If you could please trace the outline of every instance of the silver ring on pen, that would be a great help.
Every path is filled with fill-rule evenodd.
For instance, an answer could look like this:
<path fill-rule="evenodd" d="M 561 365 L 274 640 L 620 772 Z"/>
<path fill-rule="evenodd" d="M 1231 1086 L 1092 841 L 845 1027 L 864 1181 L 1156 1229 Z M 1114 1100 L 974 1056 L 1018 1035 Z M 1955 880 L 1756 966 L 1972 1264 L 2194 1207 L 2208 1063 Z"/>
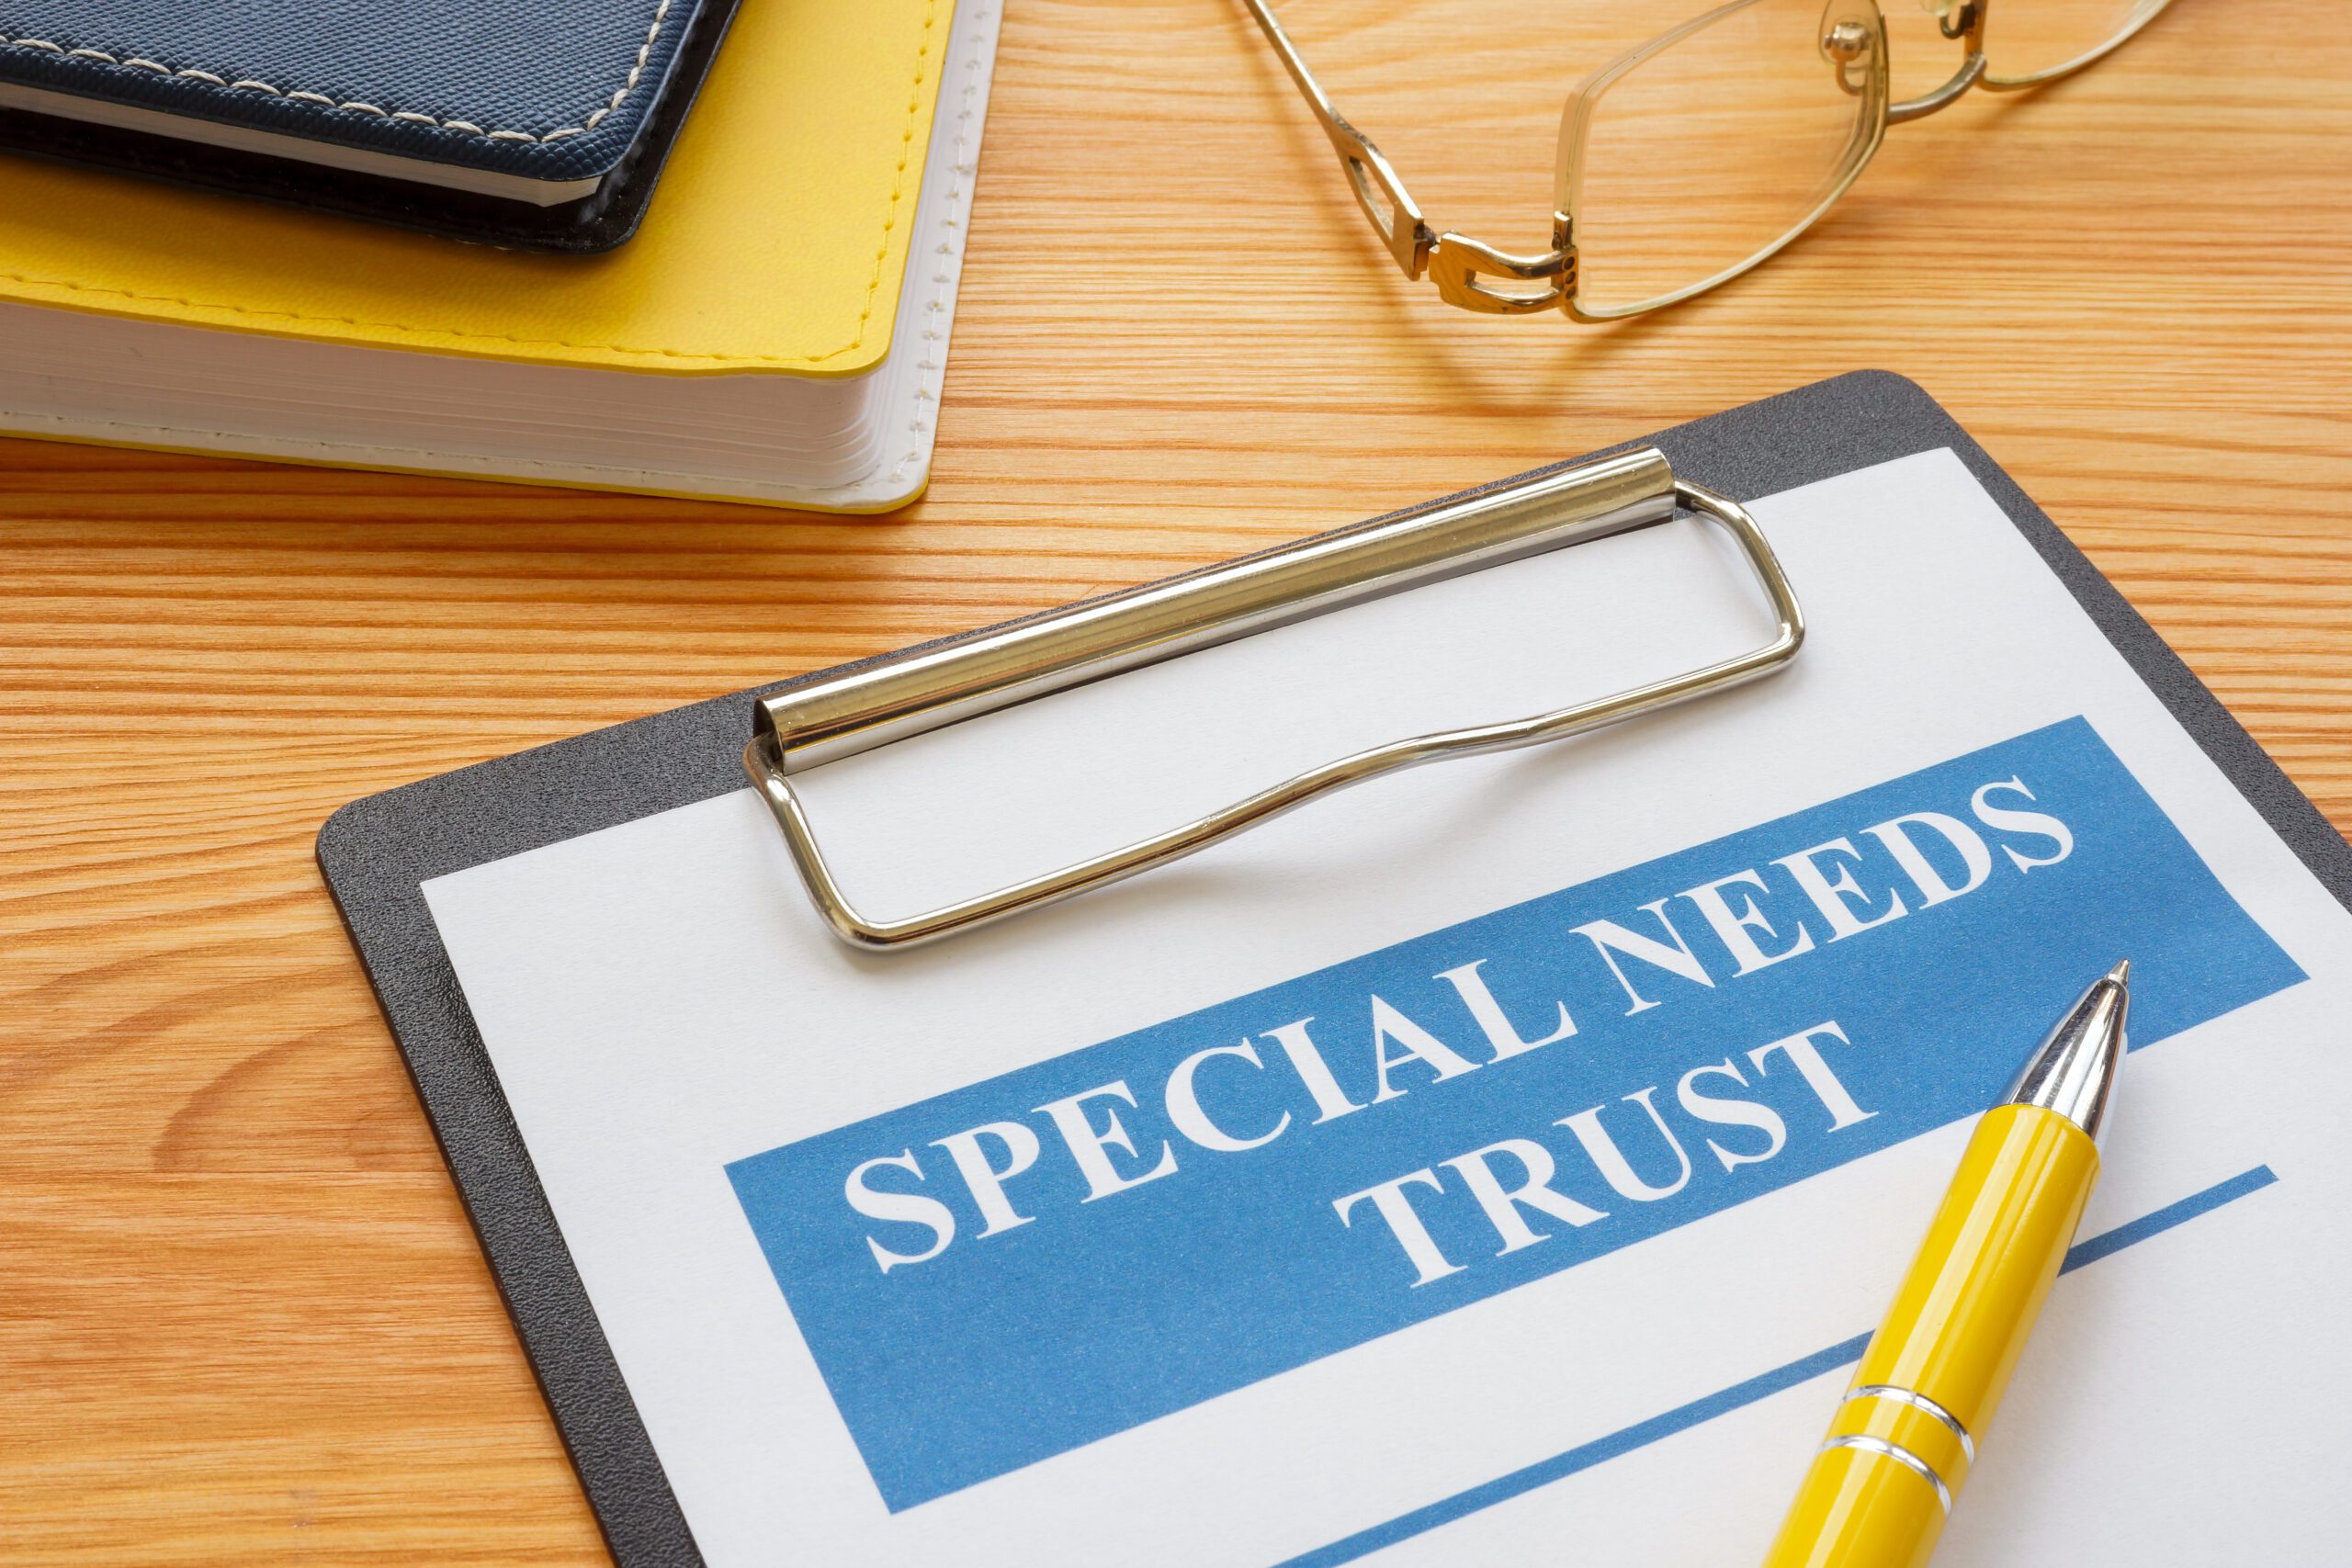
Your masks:
<path fill-rule="evenodd" d="M 1951 1507 L 1951 1495 L 1945 1482 L 1928 1461 L 1910 1450 L 1883 1438 L 1861 1434 L 1849 1434 L 1831 1438 L 1823 1444 L 1819 1451 L 1826 1452 L 1838 1448 L 1850 1448 L 1891 1459 L 1913 1471 L 1931 1484 L 1943 1512 L 1948 1516 Z"/>
<path fill-rule="evenodd" d="M 1889 1400 L 1917 1408 L 1939 1422 L 1952 1432 L 1959 1441 L 1964 1457 L 1973 1465 L 1974 1459 L 1973 1439 L 1963 1424 L 1948 1409 L 1916 1391 L 1895 1385 L 1873 1384 L 1856 1387 L 1849 1393 L 1844 1403 L 1867 1398 Z"/>

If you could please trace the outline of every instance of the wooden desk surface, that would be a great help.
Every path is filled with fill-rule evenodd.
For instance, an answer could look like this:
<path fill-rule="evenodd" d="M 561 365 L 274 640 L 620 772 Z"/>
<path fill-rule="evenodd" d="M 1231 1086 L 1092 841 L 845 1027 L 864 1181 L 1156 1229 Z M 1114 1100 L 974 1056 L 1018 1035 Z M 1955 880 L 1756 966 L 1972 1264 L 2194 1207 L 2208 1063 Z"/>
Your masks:
<path fill-rule="evenodd" d="M 520 747 L 1281 540 L 1860 366 L 1907 372 L 1940 398 L 2110 575 L 2342 828 L 2352 807 L 2352 28 L 2330 0 L 2182 0 L 2139 41 L 2075 82 L 1903 127 L 1827 226 L 1754 277 L 1683 310 L 1614 331 L 1464 316 L 1382 268 L 1317 133 L 1231 0 L 1014 0 L 1007 23 L 931 498 L 889 521 L 818 522 L 761 511 L 0 441 L 0 1554 L 17 1562 L 593 1561 L 602 1547 L 411 1089 L 310 857 L 317 825 L 345 799 Z M 1556 99 L 1590 60 L 1552 59 L 1482 0 L 1296 0 L 1293 28 L 1438 218 L 1511 244 L 1544 209 Z"/>

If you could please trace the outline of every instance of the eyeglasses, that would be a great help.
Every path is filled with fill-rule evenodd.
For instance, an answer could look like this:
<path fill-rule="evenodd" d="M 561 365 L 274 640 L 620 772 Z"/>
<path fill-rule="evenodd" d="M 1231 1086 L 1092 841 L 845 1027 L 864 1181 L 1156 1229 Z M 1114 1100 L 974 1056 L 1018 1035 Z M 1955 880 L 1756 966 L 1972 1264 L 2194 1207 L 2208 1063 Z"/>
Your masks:
<path fill-rule="evenodd" d="M 1517 255 L 1428 223 L 1388 161 L 1333 106 L 1265 0 L 1243 0 L 1320 120 L 1368 220 L 1407 277 L 1431 276 L 1445 301 L 1483 313 L 1522 314 L 1557 308 L 1577 321 L 1610 321 L 1671 305 L 1729 280 L 1770 258 L 1815 222 L 1848 189 L 1882 142 L 1887 126 L 1932 115 L 1976 85 L 1996 92 L 2033 87 L 2091 64 L 2141 30 L 2170 0 L 2001 0 L 1999 23 L 1987 27 L 1992 0 L 1926 0 L 1943 37 L 1962 43 L 1965 57 L 1951 80 L 1917 98 L 1891 100 L 1885 17 L 1874 0 L 1734 0 L 1623 54 L 1585 79 L 1566 102 L 1559 133 L 1550 250 Z"/>

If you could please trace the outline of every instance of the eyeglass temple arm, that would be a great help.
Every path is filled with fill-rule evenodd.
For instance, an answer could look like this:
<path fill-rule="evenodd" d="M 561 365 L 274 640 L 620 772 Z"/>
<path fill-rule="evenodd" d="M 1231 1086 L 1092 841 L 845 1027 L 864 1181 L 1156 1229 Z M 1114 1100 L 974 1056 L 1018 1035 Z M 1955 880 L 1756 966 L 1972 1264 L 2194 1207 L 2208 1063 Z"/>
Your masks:
<path fill-rule="evenodd" d="M 1242 0 L 1310 106 L 1343 164 L 1359 206 L 1407 277 L 1418 280 L 1425 271 L 1436 237 L 1389 163 L 1373 143 L 1340 114 L 1265 0 Z"/>

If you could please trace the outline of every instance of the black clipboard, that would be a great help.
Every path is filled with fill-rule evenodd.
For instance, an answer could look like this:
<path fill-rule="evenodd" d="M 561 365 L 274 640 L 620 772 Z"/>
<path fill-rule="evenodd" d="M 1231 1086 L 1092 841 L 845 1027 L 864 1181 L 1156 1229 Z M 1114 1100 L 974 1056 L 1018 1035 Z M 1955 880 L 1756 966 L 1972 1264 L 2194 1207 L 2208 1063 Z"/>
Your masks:
<path fill-rule="evenodd" d="M 318 835 L 318 860 L 390 1024 L 608 1544 L 624 1566 L 700 1563 L 701 1557 L 572 1262 L 420 890 L 424 881 L 744 788 L 741 757 L 750 704 L 800 683 L 789 681 L 664 712 L 364 798 L 337 811 Z M 1858 371 L 1562 463 L 1556 468 L 1641 445 L 1659 447 L 1678 470 L 1736 499 L 1760 497 L 1939 447 L 1951 447 L 2131 666 L 2266 821 L 2338 900 L 2352 909 L 2352 848 L 2112 585 L 1928 394 L 1892 372 Z"/>

